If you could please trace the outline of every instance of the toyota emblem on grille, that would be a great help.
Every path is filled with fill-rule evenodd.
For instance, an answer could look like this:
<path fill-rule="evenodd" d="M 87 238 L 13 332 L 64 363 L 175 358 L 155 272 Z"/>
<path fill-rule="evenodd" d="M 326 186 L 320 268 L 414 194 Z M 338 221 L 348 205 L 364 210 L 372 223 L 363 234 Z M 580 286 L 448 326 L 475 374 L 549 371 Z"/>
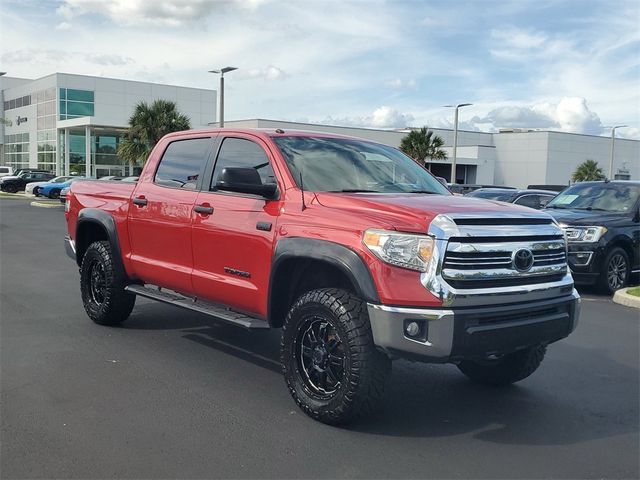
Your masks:
<path fill-rule="evenodd" d="M 512 264 L 515 269 L 520 272 L 524 272 L 529 271 L 532 267 L 534 262 L 534 258 L 533 254 L 530 250 L 526 249 L 520 249 L 515 251 L 512 258 Z"/>

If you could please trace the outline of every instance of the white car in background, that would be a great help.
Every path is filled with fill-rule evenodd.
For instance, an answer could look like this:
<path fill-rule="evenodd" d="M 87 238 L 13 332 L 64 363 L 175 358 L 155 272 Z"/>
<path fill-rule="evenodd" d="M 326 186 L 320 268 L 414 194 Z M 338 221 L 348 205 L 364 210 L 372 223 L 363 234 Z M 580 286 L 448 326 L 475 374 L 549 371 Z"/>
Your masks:
<path fill-rule="evenodd" d="M 12 176 L 14 172 L 13 171 L 12 167 L 6 166 L 0 166 L 0 178 L 6 176 Z"/>
<path fill-rule="evenodd" d="M 59 176 L 45 182 L 31 182 L 26 185 L 25 190 L 25 194 L 33 194 L 38 197 L 38 188 L 48 183 L 63 183 L 74 177 L 68 176 Z"/>

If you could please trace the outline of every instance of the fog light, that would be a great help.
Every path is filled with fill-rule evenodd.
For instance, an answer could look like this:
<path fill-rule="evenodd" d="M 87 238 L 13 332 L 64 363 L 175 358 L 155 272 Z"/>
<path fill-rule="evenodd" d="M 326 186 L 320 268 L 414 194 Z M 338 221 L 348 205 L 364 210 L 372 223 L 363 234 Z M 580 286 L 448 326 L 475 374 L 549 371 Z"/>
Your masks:
<path fill-rule="evenodd" d="M 411 337 L 415 337 L 419 335 L 421 330 L 419 324 L 416 322 L 410 322 L 406 324 L 405 329 L 406 334 Z"/>
<path fill-rule="evenodd" d="M 586 266 L 590 263 L 593 253 L 594 252 L 588 251 L 584 251 L 580 252 L 571 252 L 569 255 L 570 263 L 575 266 Z"/>

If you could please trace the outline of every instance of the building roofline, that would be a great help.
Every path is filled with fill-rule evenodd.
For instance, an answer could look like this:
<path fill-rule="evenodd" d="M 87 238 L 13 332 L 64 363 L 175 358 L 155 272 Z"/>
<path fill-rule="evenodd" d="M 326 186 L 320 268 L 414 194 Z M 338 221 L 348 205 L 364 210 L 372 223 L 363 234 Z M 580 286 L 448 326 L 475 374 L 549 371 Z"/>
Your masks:
<path fill-rule="evenodd" d="M 218 90 L 193 87 L 172 84 L 155 82 L 136 80 L 131 80 L 123 78 L 118 78 L 102 76 L 90 75 L 62 72 L 57 72 L 53 75 L 63 75 L 83 77 L 88 77 L 92 78 L 110 80 L 123 81 L 132 83 L 147 84 L 173 87 L 180 88 L 184 88 L 196 90 L 200 90 L 210 92 L 215 92 Z"/>

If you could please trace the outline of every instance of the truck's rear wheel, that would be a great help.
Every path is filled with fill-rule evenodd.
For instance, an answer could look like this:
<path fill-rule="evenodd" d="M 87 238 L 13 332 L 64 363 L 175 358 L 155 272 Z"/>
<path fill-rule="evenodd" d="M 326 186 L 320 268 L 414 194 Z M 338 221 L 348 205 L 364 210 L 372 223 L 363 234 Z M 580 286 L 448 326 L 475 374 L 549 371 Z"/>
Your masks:
<path fill-rule="evenodd" d="M 458 364 L 459 370 L 472 380 L 479 383 L 496 386 L 501 386 L 511 384 L 524 379 L 531 375 L 540 365 L 546 353 L 546 348 L 545 344 L 525 349 L 493 359 L 487 359 L 483 361 L 477 361 L 464 360 Z"/>
<path fill-rule="evenodd" d="M 135 295 L 125 292 L 123 279 L 119 279 L 115 267 L 115 262 L 120 260 L 114 258 L 110 244 L 106 241 L 99 241 L 91 244 L 84 255 L 80 270 L 81 295 L 84 307 L 89 317 L 96 323 L 103 325 L 118 325 L 128 318 L 135 304 Z"/>
<path fill-rule="evenodd" d="M 335 289 L 318 289 L 303 294 L 291 308 L 283 326 L 281 346 L 281 359 L 285 379 L 290 392 L 299 407 L 308 415 L 315 419 L 328 424 L 338 424 L 345 423 L 359 416 L 372 413 L 383 396 L 385 382 L 390 370 L 390 359 L 377 350 L 374 344 L 365 303 L 346 291 Z"/>

